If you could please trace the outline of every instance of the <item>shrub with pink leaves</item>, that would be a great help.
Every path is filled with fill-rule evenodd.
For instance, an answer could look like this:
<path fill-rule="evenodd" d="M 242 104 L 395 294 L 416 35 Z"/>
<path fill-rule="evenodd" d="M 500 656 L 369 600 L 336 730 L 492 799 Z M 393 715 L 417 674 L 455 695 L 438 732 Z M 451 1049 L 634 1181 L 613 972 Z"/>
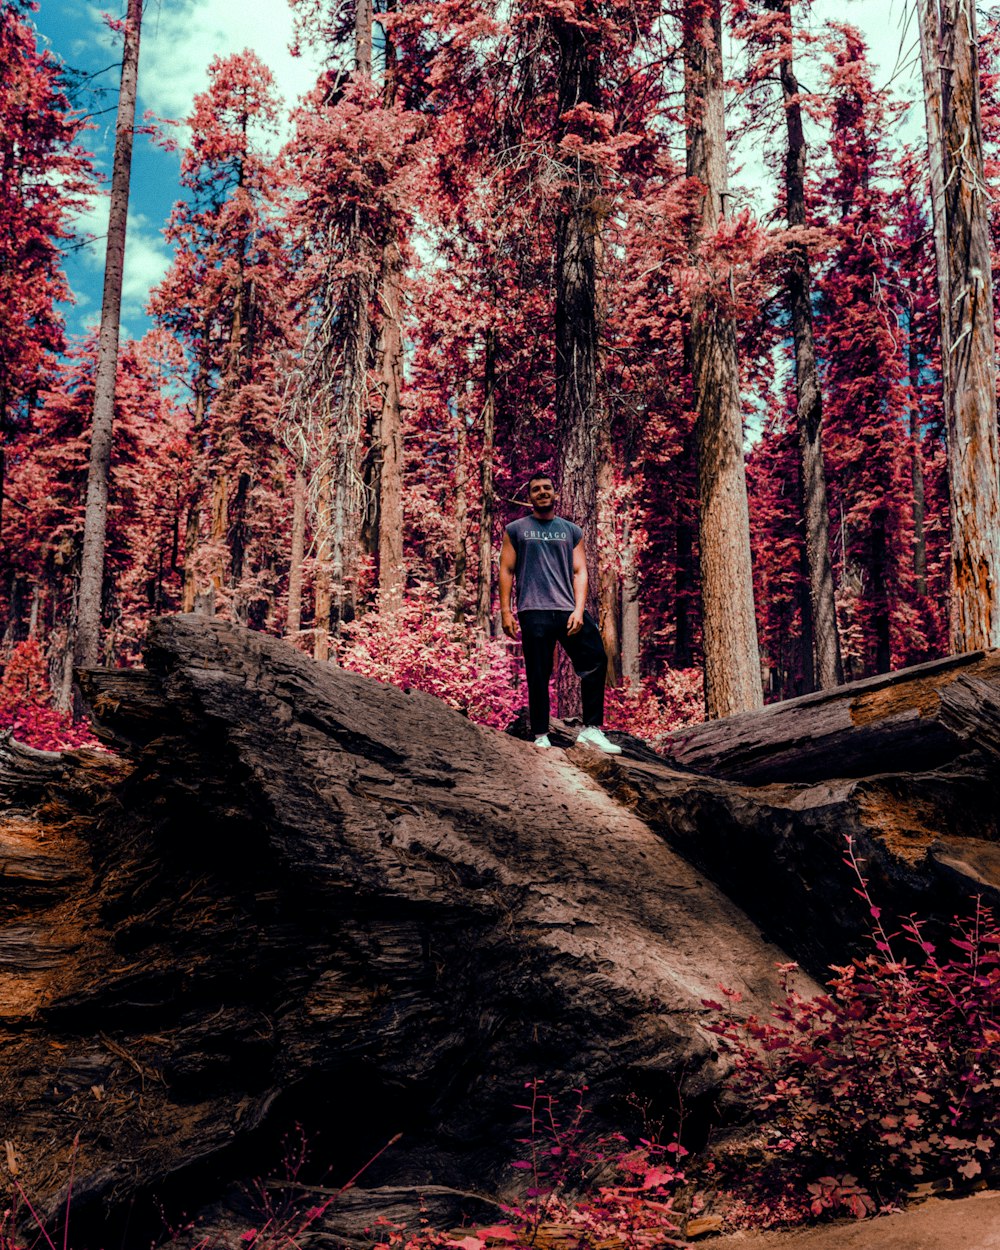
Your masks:
<path fill-rule="evenodd" d="M 523 1156 L 510 1166 L 526 1183 L 519 1187 L 519 1197 L 503 1207 L 503 1217 L 487 1227 L 470 1227 L 464 1237 L 432 1230 L 415 1231 L 381 1220 L 377 1246 L 411 1250 L 480 1250 L 500 1246 L 523 1250 L 553 1242 L 584 1247 L 615 1241 L 635 1250 L 686 1246 L 682 1233 L 683 1215 L 675 1209 L 675 1192 L 685 1179 L 677 1164 L 687 1152 L 676 1141 L 665 1145 L 644 1138 L 633 1146 L 623 1134 L 595 1134 L 586 1128 L 585 1086 L 574 1091 L 578 1102 L 566 1116 L 557 1097 L 544 1092 L 541 1078 L 526 1083 L 530 1101 L 518 1107 L 529 1116 L 528 1134 L 520 1141 Z"/>
<path fill-rule="evenodd" d="M 625 731 L 644 740 L 655 749 L 660 749 L 667 734 L 684 725 L 704 720 L 703 676 L 699 669 L 667 669 L 653 677 L 644 677 L 638 682 L 624 681 L 620 687 L 607 689 L 605 704 L 605 720 L 608 728 Z"/>
<path fill-rule="evenodd" d="M 833 971 L 827 994 L 803 997 L 790 984 L 795 965 L 785 965 L 785 995 L 767 1019 L 738 1017 L 736 991 L 723 991 L 729 1004 L 712 1003 L 722 1016 L 712 1027 L 735 1058 L 734 1085 L 753 1102 L 761 1127 L 761 1157 L 750 1184 L 761 1209 L 776 1199 L 813 1215 L 840 1208 L 860 1217 L 925 1180 L 948 1180 L 960 1186 L 978 1178 L 1000 1142 L 1000 924 L 980 901 L 969 919 L 956 921 L 945 951 L 927 937 L 927 926 L 912 917 L 889 935 L 863 881 L 860 892 L 869 904 L 876 952 Z"/>
<path fill-rule="evenodd" d="M 454 622 L 451 611 L 430 595 L 413 592 L 393 618 L 371 613 L 346 626 L 337 659 L 345 668 L 403 688 L 415 688 L 436 696 L 479 723 L 504 730 L 528 702 L 520 646 L 505 638 L 486 638 L 468 625 Z M 704 718 L 701 670 L 665 670 L 661 675 L 607 690 L 605 707 L 607 727 L 629 732 L 655 746 L 676 727 Z"/>
<path fill-rule="evenodd" d="M 16 740 L 39 749 L 62 750 L 84 745 L 98 745 L 84 722 L 75 726 L 70 716 L 54 707 L 48 681 L 46 659 L 36 639 L 28 639 L 15 645 L 0 679 L 0 732 L 9 731 Z"/>
<path fill-rule="evenodd" d="M 488 639 L 465 625 L 455 625 L 450 612 L 429 596 L 413 595 L 394 616 L 371 613 L 346 627 L 337 659 L 345 668 L 406 689 L 411 687 L 434 695 L 476 721 L 502 730 L 509 725 L 527 699 L 519 656 L 506 639 Z"/>

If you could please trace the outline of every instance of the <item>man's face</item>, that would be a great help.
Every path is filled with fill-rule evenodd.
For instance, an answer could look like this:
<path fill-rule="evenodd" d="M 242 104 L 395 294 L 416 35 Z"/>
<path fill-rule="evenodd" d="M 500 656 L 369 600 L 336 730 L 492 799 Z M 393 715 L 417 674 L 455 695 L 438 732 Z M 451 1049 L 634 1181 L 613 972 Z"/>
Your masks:
<path fill-rule="evenodd" d="M 539 477 L 532 480 L 529 485 L 529 501 L 534 509 L 541 512 L 546 511 L 554 506 L 555 496 L 553 484 L 550 478 Z"/>

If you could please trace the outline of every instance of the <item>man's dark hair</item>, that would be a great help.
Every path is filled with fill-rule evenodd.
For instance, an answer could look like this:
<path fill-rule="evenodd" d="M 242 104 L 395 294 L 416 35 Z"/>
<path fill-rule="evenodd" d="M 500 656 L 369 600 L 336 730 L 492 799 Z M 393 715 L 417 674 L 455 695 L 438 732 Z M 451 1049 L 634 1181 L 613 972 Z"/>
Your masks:
<path fill-rule="evenodd" d="M 550 481 L 555 488 L 555 480 L 552 474 L 546 470 L 537 470 L 532 472 L 527 481 L 527 487 L 529 491 L 532 483 L 536 480 L 545 479 Z"/>

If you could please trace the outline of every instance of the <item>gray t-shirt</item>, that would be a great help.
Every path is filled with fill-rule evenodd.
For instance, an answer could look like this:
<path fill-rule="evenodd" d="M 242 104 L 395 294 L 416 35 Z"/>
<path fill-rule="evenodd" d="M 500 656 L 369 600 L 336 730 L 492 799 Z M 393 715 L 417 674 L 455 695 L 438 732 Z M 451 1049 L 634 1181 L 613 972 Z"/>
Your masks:
<path fill-rule="evenodd" d="M 582 540 L 583 532 L 579 526 L 558 516 L 542 521 L 530 515 L 506 525 L 506 532 L 515 548 L 517 559 L 515 574 L 517 611 L 560 610 L 571 612 L 576 608 L 573 586 L 573 549 Z"/>

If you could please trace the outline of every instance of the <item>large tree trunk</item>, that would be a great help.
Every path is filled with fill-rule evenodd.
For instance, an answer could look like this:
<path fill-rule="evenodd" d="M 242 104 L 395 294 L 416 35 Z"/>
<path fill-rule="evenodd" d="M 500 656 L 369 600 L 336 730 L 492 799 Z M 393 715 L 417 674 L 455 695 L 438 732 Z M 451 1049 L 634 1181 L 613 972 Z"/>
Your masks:
<path fill-rule="evenodd" d="M 786 284 L 792 323 L 796 369 L 797 421 L 802 472 L 802 504 L 812 628 L 812 679 L 820 688 L 827 689 L 842 683 L 843 678 L 829 541 L 829 515 L 822 444 L 822 399 L 814 340 L 808 251 L 799 240 L 789 245 Z M 786 220 L 792 229 L 806 226 L 805 185 L 806 151 L 798 84 L 793 65 L 791 0 L 768 0 L 768 7 L 783 15 L 782 46 L 786 51 L 779 63 L 787 131 L 787 148 L 785 178 Z"/>
<path fill-rule="evenodd" d="M 401 410 L 401 389 L 403 361 L 400 291 L 402 264 L 398 246 L 393 242 L 384 249 L 381 291 L 383 311 L 381 339 L 381 359 L 383 398 L 380 425 L 379 525 L 379 607 L 381 612 L 393 613 L 401 606 L 405 581 L 402 497 L 403 460 Z"/>
<path fill-rule="evenodd" d="M 403 554 L 403 460 L 401 399 L 403 371 L 402 304 L 401 300 L 403 264 L 396 223 L 390 221 L 382 252 L 379 289 L 382 317 L 379 349 L 381 369 L 382 402 L 379 430 L 378 510 L 379 514 L 378 566 L 379 611 L 395 613 L 402 604 L 405 584 L 405 570 Z M 386 109 L 394 105 L 397 83 L 394 47 L 388 34 L 384 33 L 385 80 L 382 95 Z M 395 8 L 393 0 L 389 0 L 388 10 Z"/>
<path fill-rule="evenodd" d="M 141 0 L 128 0 L 124 34 L 122 70 L 118 107 L 101 319 L 98 346 L 76 633 L 75 660 L 80 665 L 94 665 L 98 660 L 109 486 L 119 338 L 123 268 L 124 263 L 142 9 Z"/>
<path fill-rule="evenodd" d="M 693 381 L 698 415 L 696 428 L 699 492 L 699 543 L 702 587 L 702 621 L 707 715 L 716 719 L 760 706 L 763 701 L 754 604 L 736 333 L 732 318 L 721 299 L 714 298 L 705 262 L 698 259 L 699 245 L 715 233 L 723 216 L 728 186 L 719 0 L 692 0 L 684 9 L 685 98 L 687 134 L 687 174 L 699 184 L 691 252 L 702 271 L 692 298 L 690 333 Z"/>
<path fill-rule="evenodd" d="M 683 1101 L 687 1125 L 706 1132 L 722 1070 L 703 1026 L 719 982 L 742 990 L 746 1011 L 764 1012 L 778 991 L 775 963 L 790 954 L 816 973 L 862 949 L 868 911 L 843 856 L 848 832 L 885 911 L 945 917 L 975 894 L 998 895 L 996 784 L 1000 768 L 1000 673 L 995 656 L 968 657 L 701 727 L 719 749 L 720 771 L 745 769 L 754 725 L 770 727 L 771 760 L 758 785 L 683 772 L 631 739 L 617 760 L 579 748 L 540 756 L 531 745 L 473 724 L 434 699 L 312 662 L 289 644 L 215 619 L 176 616 L 152 624 L 145 670 L 97 670 L 83 676 L 99 732 L 124 755 L 38 753 L 0 741 L 0 903 L 0 1135 L 39 1214 L 57 1221 L 73 1154 L 73 1245 L 83 1247 L 144 1240 L 161 1229 L 155 1195 L 171 1214 L 210 1201 L 199 1236 L 215 1221 L 232 1233 L 248 1177 L 265 1173 L 286 1129 L 300 1121 L 320 1171 L 345 1179 L 390 1139 L 393 1145 L 367 1173 L 352 1205 L 335 1205 L 312 1231 L 358 1238 L 387 1205 L 418 1221 L 429 1180 L 434 1183 L 435 1220 L 457 1224 L 463 1211 L 478 1218 L 509 1190 L 524 1080 L 542 1076 L 553 1093 L 587 1082 L 595 1129 L 619 1120 L 626 1095 L 638 1091 L 656 1116 Z M 843 759 L 855 762 L 855 779 L 835 776 Z M 809 755 L 796 767 L 795 742 Z"/>
<path fill-rule="evenodd" d="M 948 449 L 951 522 L 951 648 L 957 652 L 1000 644 L 1000 459 L 998 455 L 994 322 L 989 225 L 989 194 L 985 183 L 975 6 L 963 0 L 920 0 L 919 11 L 932 182 L 932 197 L 942 312 L 942 350 Z"/>
<path fill-rule="evenodd" d="M 591 586 L 587 606 L 596 608 L 597 496 L 597 445 L 599 418 L 597 387 L 598 334 L 596 290 L 598 172 L 591 161 L 578 161 L 575 184 L 565 191 L 556 230 L 555 283 L 555 401 L 559 457 L 559 512 L 581 526 L 591 566 Z M 560 47 L 558 117 L 581 105 L 600 108 L 600 51 L 586 31 L 576 23 L 556 21 L 554 29 Z"/>

